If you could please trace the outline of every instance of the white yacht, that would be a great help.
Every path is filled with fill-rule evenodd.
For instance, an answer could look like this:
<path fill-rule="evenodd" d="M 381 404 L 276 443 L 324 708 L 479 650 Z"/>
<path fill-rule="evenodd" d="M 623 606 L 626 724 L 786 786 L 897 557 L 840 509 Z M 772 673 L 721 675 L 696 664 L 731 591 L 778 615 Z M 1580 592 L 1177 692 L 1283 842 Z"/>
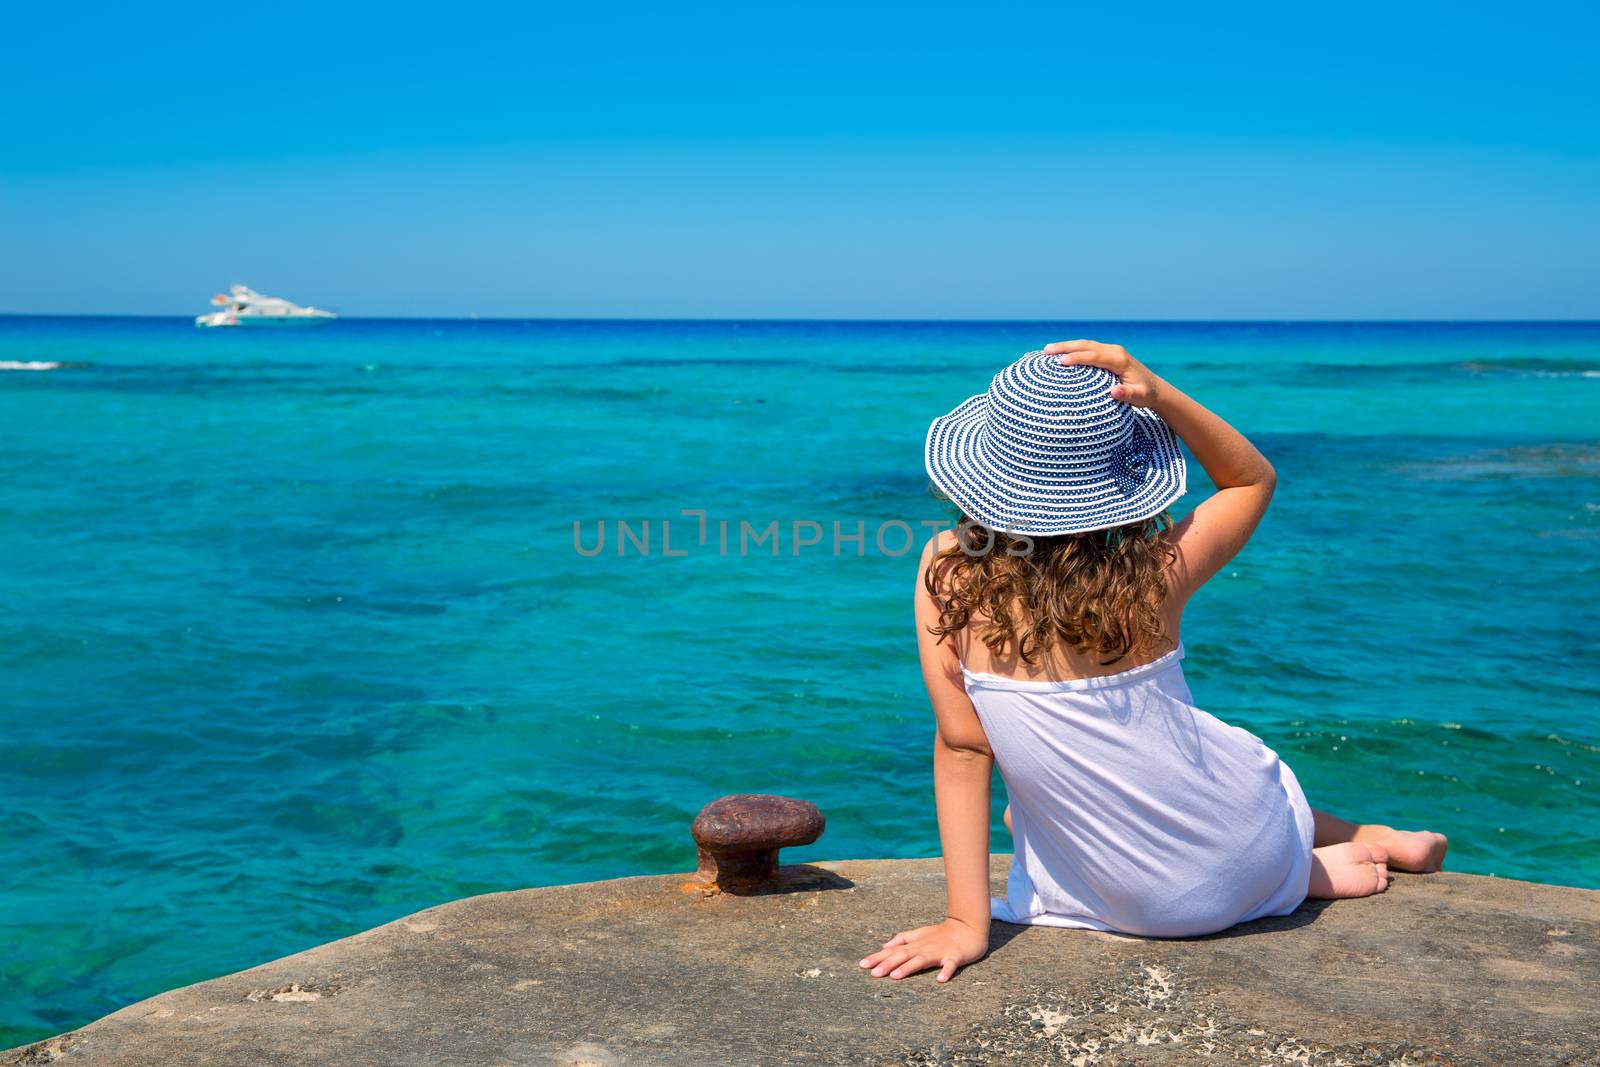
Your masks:
<path fill-rule="evenodd" d="M 210 301 L 222 310 L 197 316 L 195 322 L 197 327 L 289 326 L 318 324 L 338 317 L 332 312 L 308 306 L 300 306 L 281 298 L 264 296 L 243 285 L 233 285 L 228 294 L 218 294 Z"/>

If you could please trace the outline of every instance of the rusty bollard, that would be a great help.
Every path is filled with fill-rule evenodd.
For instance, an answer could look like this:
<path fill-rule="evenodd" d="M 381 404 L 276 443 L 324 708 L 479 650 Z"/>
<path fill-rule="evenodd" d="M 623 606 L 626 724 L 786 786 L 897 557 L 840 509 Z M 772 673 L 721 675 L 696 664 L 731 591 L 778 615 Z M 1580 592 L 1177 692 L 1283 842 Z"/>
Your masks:
<path fill-rule="evenodd" d="M 826 821 L 817 806 L 807 801 L 775 795 L 740 794 L 723 797 L 704 806 L 690 828 L 698 849 L 698 872 L 703 881 L 727 892 L 748 894 L 777 884 L 779 848 L 813 843 L 822 834 Z"/>

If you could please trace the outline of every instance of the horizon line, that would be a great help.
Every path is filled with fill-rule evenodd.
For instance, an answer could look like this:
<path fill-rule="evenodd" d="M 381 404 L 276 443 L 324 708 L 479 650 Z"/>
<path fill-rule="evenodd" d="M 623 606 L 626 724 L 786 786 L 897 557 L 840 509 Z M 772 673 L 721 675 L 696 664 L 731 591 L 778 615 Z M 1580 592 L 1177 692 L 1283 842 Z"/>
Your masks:
<path fill-rule="evenodd" d="M 573 316 L 551 315 L 515 316 L 489 315 L 339 315 L 332 321 L 375 322 L 593 323 L 708 323 L 816 324 L 820 323 L 989 325 L 1086 323 L 1125 325 L 1513 325 L 1600 325 L 1600 318 L 1134 318 L 963 318 L 736 316 Z M 78 313 L 0 311 L 0 319 L 136 319 L 193 321 L 195 316 L 187 313 L 82 312 Z"/>

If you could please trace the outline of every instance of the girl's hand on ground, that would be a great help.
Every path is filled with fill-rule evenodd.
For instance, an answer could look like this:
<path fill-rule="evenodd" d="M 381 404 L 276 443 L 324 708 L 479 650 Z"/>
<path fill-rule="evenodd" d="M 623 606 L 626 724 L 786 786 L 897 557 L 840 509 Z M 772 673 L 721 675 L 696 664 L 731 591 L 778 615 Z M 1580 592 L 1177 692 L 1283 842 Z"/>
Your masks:
<path fill-rule="evenodd" d="M 902 932 L 884 944 L 883 948 L 860 961 L 859 967 L 870 969 L 872 977 L 888 977 L 898 980 L 929 968 L 940 967 L 937 982 L 947 982 L 961 966 L 981 959 L 988 951 L 988 932 L 954 919 L 947 919 L 942 923 Z"/>
<path fill-rule="evenodd" d="M 1155 408 L 1165 383 L 1120 346 L 1103 344 L 1089 339 L 1048 344 L 1043 350 L 1046 354 L 1057 355 L 1061 363 L 1067 365 L 1081 364 L 1100 367 L 1116 375 L 1119 381 L 1110 391 L 1114 400 L 1136 407 Z"/>

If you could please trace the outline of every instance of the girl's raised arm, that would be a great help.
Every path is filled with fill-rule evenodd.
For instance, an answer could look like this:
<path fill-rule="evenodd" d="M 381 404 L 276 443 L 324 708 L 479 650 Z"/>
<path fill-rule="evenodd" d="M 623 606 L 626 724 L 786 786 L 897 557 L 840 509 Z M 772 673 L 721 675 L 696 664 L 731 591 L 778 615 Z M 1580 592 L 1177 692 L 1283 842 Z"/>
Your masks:
<path fill-rule="evenodd" d="M 1146 368 L 1119 346 L 1079 340 L 1048 345 L 1043 351 L 1060 356 L 1062 363 L 1092 365 L 1108 370 L 1119 378 L 1110 395 L 1123 403 L 1156 411 L 1185 443 L 1218 488 L 1216 492 L 1175 527 L 1171 536 L 1178 553 L 1173 567 L 1174 585 L 1168 596 L 1179 605 L 1243 549 L 1267 508 L 1277 483 L 1273 466 L 1245 437 L 1224 420 Z"/>

